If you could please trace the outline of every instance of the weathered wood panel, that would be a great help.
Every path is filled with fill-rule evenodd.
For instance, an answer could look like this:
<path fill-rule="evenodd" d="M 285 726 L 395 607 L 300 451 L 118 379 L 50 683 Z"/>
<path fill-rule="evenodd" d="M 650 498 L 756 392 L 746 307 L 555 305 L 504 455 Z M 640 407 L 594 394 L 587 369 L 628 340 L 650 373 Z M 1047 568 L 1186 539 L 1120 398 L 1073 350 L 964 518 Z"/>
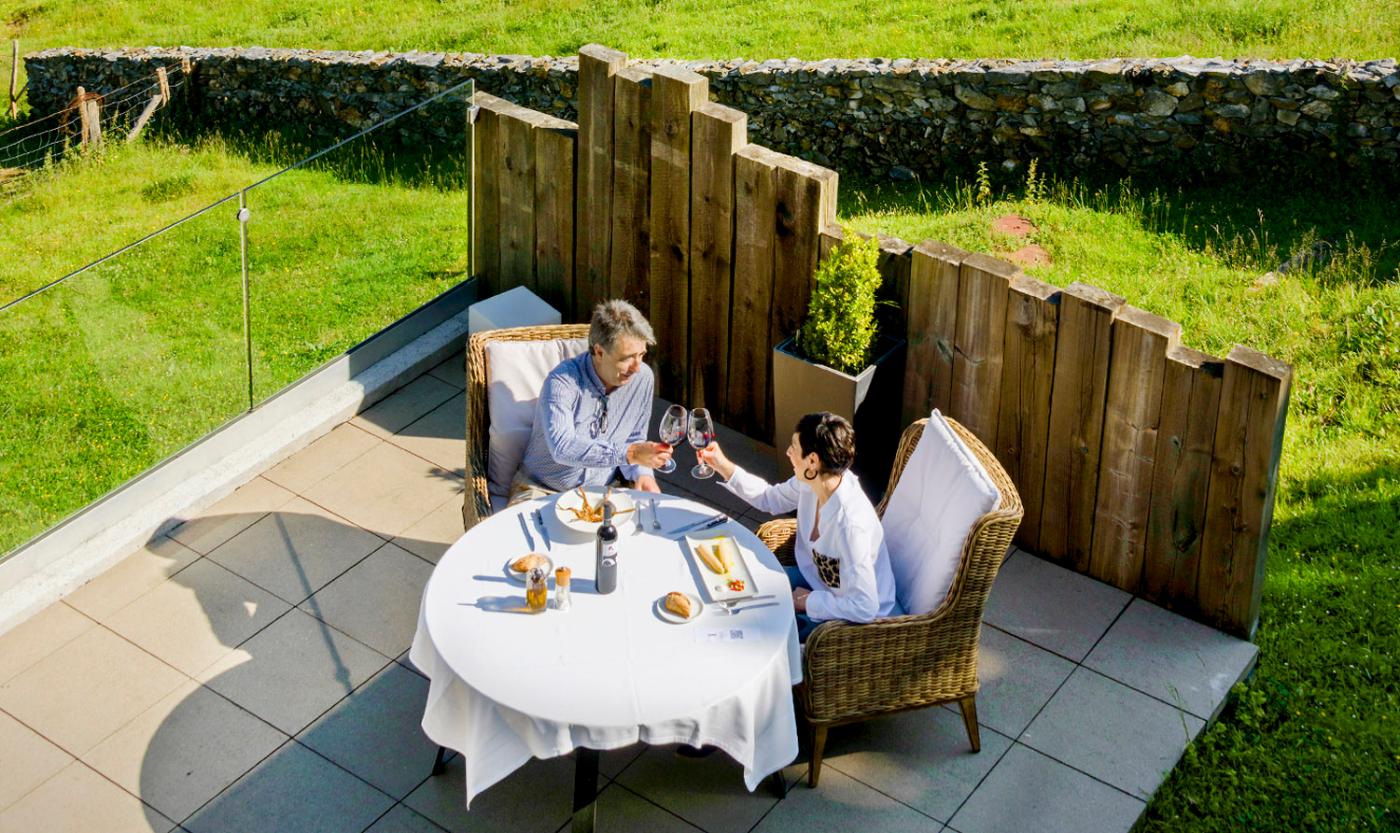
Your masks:
<path fill-rule="evenodd" d="M 651 72 L 635 67 L 623 67 L 615 76 L 614 107 L 614 142 L 611 246 L 611 266 L 608 277 L 608 296 L 628 300 L 650 317 L 649 269 L 650 265 Z"/>
<path fill-rule="evenodd" d="M 500 258 L 502 287 L 525 286 L 537 292 L 534 263 L 535 237 L 535 148 L 532 112 L 512 105 L 498 114 L 498 132 L 501 172 L 499 187 Z"/>
<path fill-rule="evenodd" d="M 574 182 L 577 127 L 574 123 L 545 116 L 536 123 L 534 131 L 535 145 L 535 285 L 541 298 L 560 311 L 573 309 L 574 207 Z"/>
<path fill-rule="evenodd" d="M 486 93 L 477 92 L 474 100 L 479 108 L 473 128 L 474 151 L 473 170 L 475 181 L 473 191 L 473 269 L 478 281 L 478 296 L 484 299 L 502 291 L 500 254 L 499 185 L 503 170 L 500 157 L 499 125 L 497 112 L 506 102 Z"/>
<path fill-rule="evenodd" d="M 578 76 L 578 120 L 579 128 L 576 194 L 575 310 L 564 311 L 566 320 L 585 320 L 596 303 L 607 298 L 609 293 L 610 242 L 613 157 L 614 76 L 626 63 L 627 55 L 593 43 L 580 48 Z"/>
<path fill-rule="evenodd" d="M 969 254 L 961 262 L 953 364 L 952 395 L 949 407 L 950 415 L 990 447 L 995 445 L 1002 377 L 1004 326 L 1010 279 L 1020 274 L 1019 270 L 1007 262 L 982 254 Z"/>
<path fill-rule="evenodd" d="M 706 407 L 714 413 L 724 413 L 728 359 L 734 237 L 734 154 L 747 143 L 747 117 L 743 112 L 715 103 L 703 102 L 693 115 L 691 151 L 690 324 L 690 382 L 688 388 L 690 407 Z"/>
<path fill-rule="evenodd" d="M 1032 550 L 1038 545 L 1049 432 L 1051 394 L 1054 374 L 1060 291 L 1051 285 L 1019 275 L 1010 282 L 1006 316 L 1001 395 L 995 453 L 1015 484 L 1022 500 L 1024 513 L 1016 538 L 1017 544 Z"/>
<path fill-rule="evenodd" d="M 664 66 L 653 71 L 651 165 L 651 250 L 649 279 L 651 319 L 658 341 L 654 353 L 658 378 L 658 395 L 677 402 L 686 398 L 689 373 L 690 184 L 691 114 L 708 98 L 708 79 L 682 67 Z"/>
<path fill-rule="evenodd" d="M 1074 282 L 1061 293 L 1054 379 L 1051 397 L 1050 425 L 1038 552 L 1078 572 L 1086 572 L 1089 567 L 1111 343 L 1111 323 L 1125 299 L 1094 287 Z"/>
<path fill-rule="evenodd" d="M 1249 348 L 1237 346 L 1226 357 L 1216 426 L 1197 594 L 1205 620 L 1238 636 L 1251 636 L 1257 623 L 1280 455 L 1292 375 L 1291 366 Z"/>
<path fill-rule="evenodd" d="M 1179 345 L 1168 352 L 1164 380 L 1145 549 L 1142 595 L 1164 606 L 1189 615 L 1197 615 L 1196 589 L 1208 494 L 1209 477 L 1220 398 L 1223 361 Z"/>
<path fill-rule="evenodd" d="M 1101 448 L 1093 539 L 1088 575 L 1135 594 L 1141 583 L 1164 378 L 1168 351 L 1179 343 L 1180 325 L 1134 307 L 1124 306 L 1112 324 L 1112 345 Z"/>
<path fill-rule="evenodd" d="M 952 394 L 953 362 L 961 262 L 969 255 L 964 250 L 934 241 L 923 241 L 912 250 L 907 319 L 908 340 L 903 415 L 904 425 L 926 416 L 935 408 L 948 414 Z"/>
<path fill-rule="evenodd" d="M 771 368 L 770 315 L 773 287 L 773 264 L 772 249 L 776 225 L 775 190 L 776 166 L 775 153 L 759 145 L 747 145 L 735 154 L 735 243 L 729 361 L 726 398 L 726 423 L 752 437 L 767 438 L 772 436 Z"/>

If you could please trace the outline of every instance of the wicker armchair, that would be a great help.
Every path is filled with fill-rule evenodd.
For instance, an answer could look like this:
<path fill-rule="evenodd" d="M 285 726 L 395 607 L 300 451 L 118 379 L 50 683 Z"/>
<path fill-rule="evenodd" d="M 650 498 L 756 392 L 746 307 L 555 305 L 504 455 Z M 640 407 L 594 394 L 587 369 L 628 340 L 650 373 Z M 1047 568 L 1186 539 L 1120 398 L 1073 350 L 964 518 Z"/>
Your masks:
<path fill-rule="evenodd" d="M 588 338 L 589 324 L 565 324 L 489 330 L 470 335 L 466 352 L 466 486 L 463 509 L 464 528 L 468 529 L 492 513 L 488 488 L 489 433 L 490 419 L 487 394 L 488 384 L 486 345 L 494 341 L 537 341 Z"/>
<path fill-rule="evenodd" d="M 955 701 L 959 703 L 973 752 L 981 750 L 976 714 L 978 644 L 983 609 L 993 581 L 1023 514 L 1020 498 L 1010 478 L 989 450 L 967 429 L 950 419 L 949 425 L 983 465 L 1002 495 L 998 507 L 977 520 L 963 545 L 960 560 L 949 596 L 938 608 L 926 614 L 889 617 L 862 624 L 835 621 L 823 622 L 809 635 L 803 660 L 804 683 L 798 688 L 798 701 L 811 732 L 811 763 L 808 786 L 817 786 L 828 727 Z M 784 564 L 792 564 L 796 522 L 789 518 L 764 523 L 757 534 Z M 922 434 L 928 419 L 921 419 L 904 430 L 886 492 L 876 511 L 882 518 L 889 499 Z"/>

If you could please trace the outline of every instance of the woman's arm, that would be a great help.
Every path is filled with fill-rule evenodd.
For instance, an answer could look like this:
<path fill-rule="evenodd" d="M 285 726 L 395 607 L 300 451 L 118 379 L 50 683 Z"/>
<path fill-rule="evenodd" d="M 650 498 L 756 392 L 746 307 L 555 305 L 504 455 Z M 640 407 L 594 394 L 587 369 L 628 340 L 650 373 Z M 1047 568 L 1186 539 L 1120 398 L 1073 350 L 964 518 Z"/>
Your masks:
<path fill-rule="evenodd" d="M 778 484 L 770 484 L 758 476 L 748 472 L 741 467 L 733 465 L 730 478 L 721 481 L 721 485 L 761 511 L 771 514 L 781 514 L 797 510 L 801 488 L 793 478 Z"/>
<path fill-rule="evenodd" d="M 879 595 L 875 566 L 878 553 L 876 538 L 864 526 L 848 523 L 844 520 L 837 528 L 824 530 L 819 545 L 825 553 L 840 560 L 840 592 L 823 587 L 814 589 L 806 598 L 806 612 L 813 621 L 837 619 L 855 622 L 867 622 L 875 619 L 879 611 Z"/>

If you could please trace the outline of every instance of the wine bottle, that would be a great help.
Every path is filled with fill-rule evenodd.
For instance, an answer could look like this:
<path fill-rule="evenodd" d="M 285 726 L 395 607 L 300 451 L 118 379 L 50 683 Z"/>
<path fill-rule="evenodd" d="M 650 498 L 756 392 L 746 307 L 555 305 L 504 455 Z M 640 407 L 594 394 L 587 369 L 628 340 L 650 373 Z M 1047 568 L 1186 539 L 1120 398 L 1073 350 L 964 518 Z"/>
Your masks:
<path fill-rule="evenodd" d="M 617 549 L 618 533 L 612 521 L 613 509 L 611 502 L 605 502 L 603 509 L 603 521 L 598 529 L 596 547 L 596 589 L 599 594 L 609 594 L 617 588 Z"/>

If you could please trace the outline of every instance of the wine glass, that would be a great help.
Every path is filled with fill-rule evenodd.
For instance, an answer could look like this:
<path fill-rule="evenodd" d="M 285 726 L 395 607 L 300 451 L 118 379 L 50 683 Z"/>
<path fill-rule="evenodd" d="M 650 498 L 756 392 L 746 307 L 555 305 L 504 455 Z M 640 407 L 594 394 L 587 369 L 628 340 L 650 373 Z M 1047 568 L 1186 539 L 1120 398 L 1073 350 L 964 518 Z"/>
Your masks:
<path fill-rule="evenodd" d="M 687 428 L 687 409 L 679 405 L 670 405 L 660 420 L 658 431 L 661 442 L 672 450 L 686 438 Z M 673 457 L 656 470 L 665 473 L 670 473 L 675 470 L 676 464 Z"/>
<path fill-rule="evenodd" d="M 699 451 L 707 447 L 713 440 L 715 436 L 714 424 L 707 409 L 703 408 L 698 408 L 691 411 L 687 434 L 690 445 L 697 450 L 698 465 L 693 468 L 691 474 L 695 479 L 708 479 L 713 476 L 714 470 L 709 467 L 699 455 Z"/>

